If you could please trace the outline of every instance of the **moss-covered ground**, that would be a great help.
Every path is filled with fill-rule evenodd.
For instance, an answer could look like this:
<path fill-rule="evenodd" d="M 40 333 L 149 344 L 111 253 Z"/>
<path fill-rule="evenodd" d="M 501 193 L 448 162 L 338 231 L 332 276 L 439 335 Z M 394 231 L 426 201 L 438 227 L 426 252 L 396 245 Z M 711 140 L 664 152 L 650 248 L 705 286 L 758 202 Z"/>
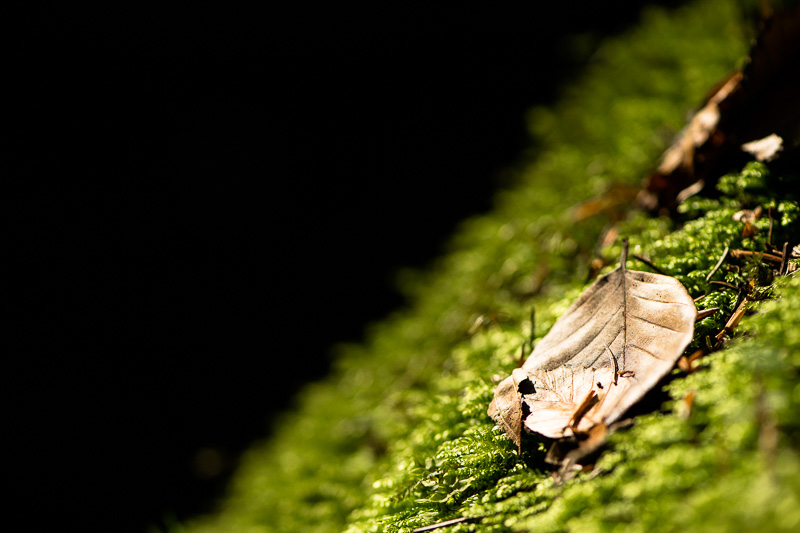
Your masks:
<path fill-rule="evenodd" d="M 534 146 L 513 187 L 499 195 L 492 213 L 466 222 L 451 243 L 449 252 L 428 271 L 407 273 L 400 280 L 412 304 L 371 329 L 365 344 L 341 347 L 332 376 L 305 389 L 269 440 L 247 452 L 229 495 L 216 514 L 175 528 L 176 532 L 330 532 L 405 531 L 453 518 L 470 518 L 443 531 L 744 531 L 800 531 L 800 296 L 800 279 L 766 279 L 757 261 L 740 262 L 740 270 L 722 268 L 710 279 L 740 285 L 757 278 L 770 298 L 755 303 L 726 346 L 702 359 L 699 371 L 687 375 L 676 370 L 650 410 L 636 417 L 633 425 L 612 435 L 592 470 L 557 485 L 543 459 L 549 443 L 527 434 L 520 453 L 486 415 L 496 377 L 509 375 L 532 331 L 531 308 L 536 309 L 534 336 L 539 339 L 586 286 L 593 258 L 606 260 L 601 272 L 612 269 L 620 252 L 619 240 L 598 249 L 598 237 L 610 223 L 631 240 L 631 254 L 649 257 L 659 268 L 683 282 L 701 309 L 719 307 L 722 311 L 698 323 L 691 352 L 721 330 L 737 301 L 737 291 L 711 285 L 705 278 L 726 248 L 764 251 L 769 220 L 765 215 L 754 222 L 759 234 L 743 238 L 743 224 L 732 217 L 738 210 L 759 205 L 774 212 L 773 243 L 799 242 L 797 198 L 790 193 L 792 177 L 754 163 L 721 179 L 716 191 L 688 199 L 681 207 L 678 221 L 650 217 L 627 208 L 610 208 L 580 221 L 574 218 L 574 203 L 603 195 L 613 184 L 637 186 L 710 87 L 744 60 L 753 26 L 739 4 L 718 0 L 700 0 L 674 10 L 648 9 L 637 29 L 604 44 L 585 73 L 553 108 L 532 110 L 529 116 Z M 632 258 L 628 268 L 649 269 Z"/>

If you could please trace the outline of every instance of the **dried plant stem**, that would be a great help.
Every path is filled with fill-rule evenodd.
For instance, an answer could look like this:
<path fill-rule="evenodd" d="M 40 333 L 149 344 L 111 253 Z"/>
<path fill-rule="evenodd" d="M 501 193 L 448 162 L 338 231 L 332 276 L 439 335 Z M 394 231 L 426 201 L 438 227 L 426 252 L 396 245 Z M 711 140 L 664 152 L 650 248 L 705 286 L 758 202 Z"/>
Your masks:
<path fill-rule="evenodd" d="M 722 255 L 716 264 L 709 273 L 706 277 L 706 281 L 709 281 L 714 274 L 715 274 L 722 264 L 726 258 L 730 250 L 728 245 L 726 245 Z"/>
<path fill-rule="evenodd" d="M 731 256 L 735 258 L 744 258 L 757 257 L 761 256 L 763 260 L 778 264 L 781 264 L 782 258 L 776 255 L 764 252 L 764 253 L 745 250 L 732 250 L 730 253 Z"/>
<path fill-rule="evenodd" d="M 716 281 L 710 281 L 709 283 L 711 284 L 720 286 L 738 291 L 740 291 L 740 289 L 734 285 L 731 284 L 726 282 Z"/>
<path fill-rule="evenodd" d="M 733 329 L 739 324 L 746 311 L 746 305 L 749 301 L 745 296 L 741 301 L 723 328 L 715 337 L 718 342 L 722 342 L 724 336 L 733 334 Z"/>
<path fill-rule="evenodd" d="M 653 263 L 649 260 L 641 256 L 637 255 L 633 255 L 633 259 L 634 258 L 643 263 L 658 273 L 662 275 L 667 275 L 663 270 L 658 267 Z"/>
<path fill-rule="evenodd" d="M 696 321 L 698 321 L 713 315 L 721 309 L 716 307 L 700 311 L 698 311 L 696 319 Z"/>

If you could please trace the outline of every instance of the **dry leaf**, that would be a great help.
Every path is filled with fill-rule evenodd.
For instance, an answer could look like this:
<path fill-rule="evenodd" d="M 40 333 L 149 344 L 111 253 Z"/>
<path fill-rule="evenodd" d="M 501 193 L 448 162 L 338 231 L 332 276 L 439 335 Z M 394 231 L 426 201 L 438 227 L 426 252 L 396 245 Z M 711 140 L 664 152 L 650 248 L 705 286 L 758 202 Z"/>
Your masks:
<path fill-rule="evenodd" d="M 683 286 L 674 277 L 625 269 L 626 254 L 624 250 L 620 267 L 598 280 L 579 297 L 538 344 L 523 366 L 499 384 L 488 413 L 515 443 L 519 443 L 521 427 L 551 438 L 558 438 L 577 432 L 585 432 L 600 423 L 611 425 L 671 370 L 691 340 L 697 312 L 693 301 Z"/>
<path fill-rule="evenodd" d="M 512 371 L 512 376 L 505 379 L 496 387 L 494 398 L 490 404 L 488 413 L 496 422 L 500 428 L 504 430 L 514 443 L 519 447 L 521 443 L 521 434 L 523 413 L 522 408 L 522 397 L 525 392 L 530 392 L 532 385 L 526 373 L 518 368 Z"/>

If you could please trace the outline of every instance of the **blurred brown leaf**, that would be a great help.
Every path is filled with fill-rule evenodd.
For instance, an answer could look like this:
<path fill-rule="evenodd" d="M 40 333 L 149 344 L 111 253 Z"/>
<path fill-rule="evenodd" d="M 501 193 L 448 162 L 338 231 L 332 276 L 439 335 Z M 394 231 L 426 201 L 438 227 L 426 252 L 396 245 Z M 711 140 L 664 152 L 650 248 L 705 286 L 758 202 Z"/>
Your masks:
<path fill-rule="evenodd" d="M 694 116 L 669 149 L 665 152 L 657 169 L 646 179 L 644 188 L 638 199 L 640 205 L 654 212 L 673 212 L 685 190 L 697 191 L 704 185 L 710 185 L 732 168 L 739 168 L 753 155 L 760 160 L 776 159 L 788 147 L 796 148 L 800 140 L 800 68 L 800 5 L 792 9 L 778 13 L 762 21 L 760 33 L 750 52 L 748 60 L 743 70 L 730 75 L 714 88 L 703 106 Z"/>

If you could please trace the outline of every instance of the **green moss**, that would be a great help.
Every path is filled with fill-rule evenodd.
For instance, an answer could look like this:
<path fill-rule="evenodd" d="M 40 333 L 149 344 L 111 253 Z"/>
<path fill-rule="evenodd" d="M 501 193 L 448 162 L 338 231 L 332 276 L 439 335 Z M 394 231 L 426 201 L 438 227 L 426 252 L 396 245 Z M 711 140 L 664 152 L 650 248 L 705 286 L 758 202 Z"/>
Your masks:
<path fill-rule="evenodd" d="M 535 147 L 514 188 L 499 194 L 494 212 L 463 223 L 448 252 L 429 272 L 405 272 L 400 280 L 413 305 L 372 328 L 364 345 L 341 346 L 333 376 L 304 390 L 271 439 L 249 451 L 219 513 L 184 526 L 190 532 L 403 531 L 454 517 L 472 518 L 445 531 L 681 530 L 797 529 L 798 520 L 800 422 L 794 414 L 800 406 L 800 337 L 791 326 L 800 314 L 800 284 L 793 280 L 773 292 L 781 298 L 754 307 L 731 346 L 704 359 L 700 373 L 673 376 L 664 408 L 637 418 L 633 428 L 614 434 L 594 470 L 559 487 L 542 461 L 548 443 L 526 434 L 521 455 L 485 415 L 496 377 L 509 374 L 531 332 L 530 309 L 536 307 L 535 337 L 541 337 L 585 287 L 597 238 L 610 219 L 626 214 L 618 229 L 631 240 L 632 254 L 643 255 L 685 284 L 701 308 L 719 307 L 722 311 L 698 323 L 693 347 L 705 346 L 731 313 L 738 294 L 730 289 L 716 290 L 705 279 L 726 247 L 762 251 L 769 223 L 765 216 L 754 223 L 760 234 L 746 239 L 733 215 L 744 207 L 773 207 L 776 214 L 775 242 L 798 242 L 798 205 L 790 193 L 793 177 L 772 174 L 765 165 L 753 164 L 719 182 L 721 198 L 691 198 L 681 208 L 684 225 L 613 209 L 578 222 L 571 217 L 573 203 L 603 193 L 612 183 L 637 184 L 714 82 L 740 62 L 746 50 L 745 27 L 735 6 L 723 0 L 701 0 L 673 11 L 648 9 L 638 30 L 605 43 L 584 76 L 553 109 L 532 109 L 529 118 Z M 747 273 L 721 269 L 710 279 L 738 285 L 746 283 Z M 599 251 L 611 270 L 619 257 L 619 243 Z M 696 398 L 687 418 L 682 400 L 691 390 Z"/>
<path fill-rule="evenodd" d="M 767 174 L 764 166 L 754 162 L 745 166 L 741 173 L 726 175 L 720 178 L 717 188 L 720 192 L 741 204 L 763 203 L 769 192 L 767 185 Z"/>
<path fill-rule="evenodd" d="M 668 389 L 672 399 L 660 412 L 638 417 L 632 430 L 615 434 L 593 473 L 563 486 L 556 486 L 542 467 L 545 445 L 529 435 L 519 456 L 497 428 L 489 430 L 485 412 L 493 387 L 484 379 L 463 379 L 461 388 L 424 405 L 425 421 L 414 429 L 406 455 L 423 454 L 386 472 L 384 479 L 376 484 L 371 505 L 353 514 L 349 531 L 403 531 L 455 516 L 474 517 L 480 521 L 455 525 L 450 531 L 534 530 L 547 531 L 612 529 L 617 526 L 636 531 L 696 529 L 700 523 L 721 530 L 740 530 L 745 525 L 791 530 L 797 526 L 792 505 L 800 504 L 800 485 L 785 469 L 800 467 L 797 447 L 763 449 L 769 434 L 776 433 L 798 444 L 800 425 L 793 415 L 800 401 L 800 356 L 800 336 L 784 326 L 800 320 L 800 280 L 795 280 L 780 289 L 781 300 L 760 306 L 757 316 L 744 322 L 751 337 L 705 359 L 703 371 L 673 380 Z M 660 267 L 683 280 L 699 300 L 698 308 L 720 307 L 722 312 L 697 324 L 694 344 L 703 345 L 706 337 L 719 332 L 732 311 L 737 294 L 731 290 L 712 292 L 705 279 L 726 246 L 743 247 L 742 224 L 734 220 L 729 198 L 708 203 L 717 207 L 679 230 L 667 234 L 661 223 L 637 215 L 623 225 L 625 234 L 662 236 L 649 243 L 632 243 L 636 252 L 656 258 Z M 479 361 L 468 361 L 468 352 L 489 361 L 493 354 L 513 352 L 515 333 L 498 328 L 475 336 L 453 357 L 472 369 Z M 767 502 L 777 496 L 783 498 L 790 517 L 747 504 L 751 501 Z M 729 180 L 769 175 L 765 165 L 755 164 Z M 696 398 L 687 417 L 682 400 L 691 390 Z M 781 335 L 762 334 L 763 329 L 781 329 Z M 612 246 L 607 253 L 616 257 L 620 250 Z M 780 476 L 775 471 L 777 462 L 782 462 Z M 507 356 L 505 371 L 514 365 Z M 728 512 L 713 511 L 723 504 Z M 446 434 L 437 433 L 443 427 L 450 428 Z"/>
<path fill-rule="evenodd" d="M 759 313 L 746 321 L 746 330 L 752 337 L 733 342 L 732 348 L 709 356 L 704 362 L 704 370 L 672 382 L 669 388 L 674 410 L 638 418 L 632 430 L 612 436 L 611 452 L 602 456 L 596 467 L 602 473 L 590 481 L 588 476 L 562 488 L 556 504 L 544 512 L 515 522 L 516 528 L 544 531 L 611 529 L 624 526 L 626 531 L 679 531 L 692 530 L 737 531 L 762 530 L 795 531 L 800 525 L 800 450 L 797 446 L 800 429 L 796 415 L 800 402 L 798 372 L 800 368 L 800 336 L 784 324 L 796 324 L 800 316 L 800 280 L 795 279 L 781 287 L 779 300 L 760 306 Z M 682 400 L 691 390 L 695 399 L 688 416 L 681 416 Z"/>

